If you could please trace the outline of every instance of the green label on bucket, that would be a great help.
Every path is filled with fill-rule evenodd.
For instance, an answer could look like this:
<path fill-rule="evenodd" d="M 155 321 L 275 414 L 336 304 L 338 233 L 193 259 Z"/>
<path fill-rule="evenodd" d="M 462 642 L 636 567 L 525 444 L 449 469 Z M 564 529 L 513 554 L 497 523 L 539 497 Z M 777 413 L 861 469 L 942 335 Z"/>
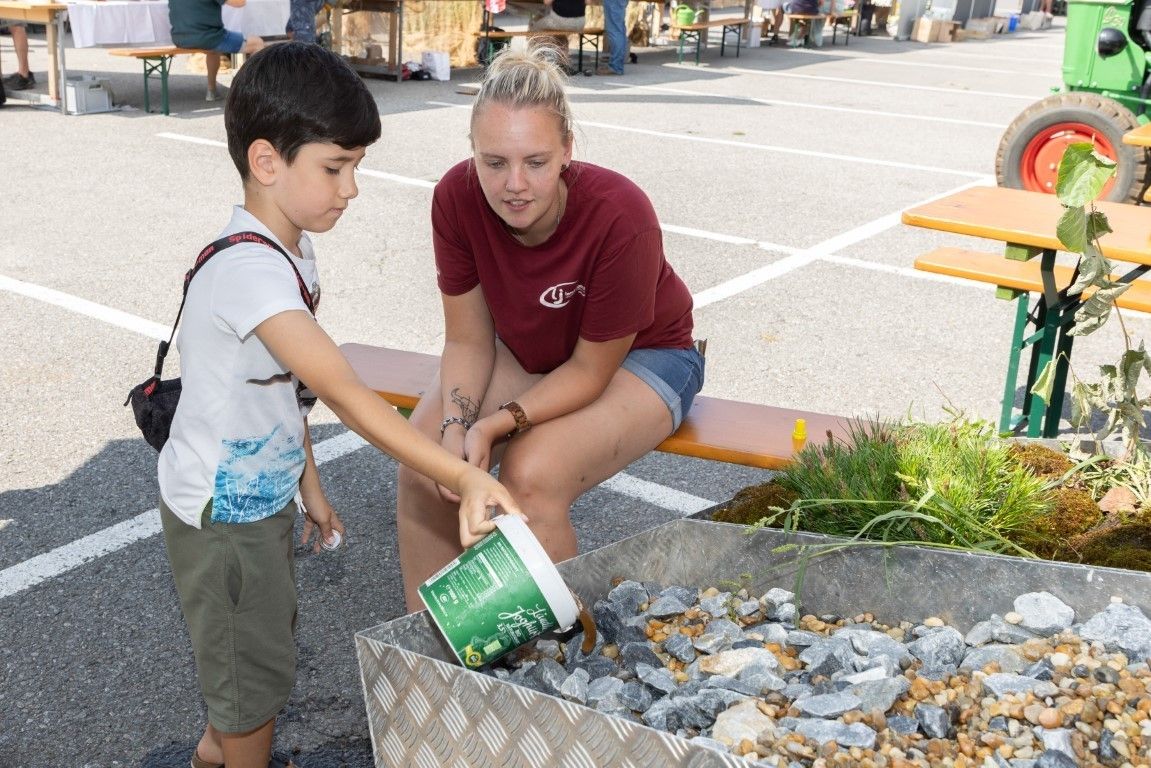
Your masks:
<path fill-rule="evenodd" d="M 439 628 L 462 663 L 469 668 L 477 668 L 494 660 L 557 625 L 557 621 L 543 594 L 514 548 L 501 531 L 497 529 L 440 571 L 419 588 L 420 595 Z"/>

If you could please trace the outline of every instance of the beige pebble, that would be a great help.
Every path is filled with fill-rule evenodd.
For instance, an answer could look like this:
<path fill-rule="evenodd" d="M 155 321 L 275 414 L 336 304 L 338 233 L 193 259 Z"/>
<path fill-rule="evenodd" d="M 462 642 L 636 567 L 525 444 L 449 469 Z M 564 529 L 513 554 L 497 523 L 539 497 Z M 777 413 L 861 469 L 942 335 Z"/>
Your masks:
<path fill-rule="evenodd" d="M 1003 618 L 1008 624 L 1017 625 L 1022 623 L 1023 617 L 1020 613 L 1013 611 L 1005 614 Z"/>
<path fill-rule="evenodd" d="M 1052 729 L 1060 727 L 1063 721 L 1062 715 L 1058 709 L 1048 707 L 1043 709 L 1039 714 L 1038 719 L 1038 724 L 1045 728 Z"/>
<path fill-rule="evenodd" d="M 940 617 L 932 616 L 927 618 L 923 620 L 923 625 L 929 627 L 940 627 L 944 626 L 944 622 Z"/>

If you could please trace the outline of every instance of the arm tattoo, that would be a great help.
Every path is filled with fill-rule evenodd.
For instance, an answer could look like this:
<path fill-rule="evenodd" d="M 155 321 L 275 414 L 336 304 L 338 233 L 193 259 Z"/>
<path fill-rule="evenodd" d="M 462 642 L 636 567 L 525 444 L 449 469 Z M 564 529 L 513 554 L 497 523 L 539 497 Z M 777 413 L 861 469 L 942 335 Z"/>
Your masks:
<path fill-rule="evenodd" d="M 462 418 L 470 425 L 478 419 L 479 409 L 479 405 L 465 395 L 461 394 L 458 387 L 451 390 L 451 399 L 453 403 L 459 406 Z"/>

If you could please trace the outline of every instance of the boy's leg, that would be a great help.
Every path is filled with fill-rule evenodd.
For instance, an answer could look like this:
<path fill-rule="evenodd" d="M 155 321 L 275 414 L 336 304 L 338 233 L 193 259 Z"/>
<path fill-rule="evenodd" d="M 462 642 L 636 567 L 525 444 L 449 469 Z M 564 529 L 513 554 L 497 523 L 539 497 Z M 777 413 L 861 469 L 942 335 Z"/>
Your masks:
<path fill-rule="evenodd" d="M 205 61 L 207 80 L 207 89 L 209 100 L 215 100 L 217 93 L 217 78 L 221 63 L 221 53 L 213 51 L 205 54 Z"/>
<path fill-rule="evenodd" d="M 267 768 L 270 757 L 275 720 L 273 718 L 254 730 L 237 734 L 221 734 L 222 738 L 224 764 L 229 768 Z"/>
<path fill-rule="evenodd" d="M 29 59 L 29 48 L 26 24 L 21 24 L 9 26 L 17 59 L 17 70 L 4 79 L 4 84 L 7 88 L 16 91 L 29 89 L 35 85 L 35 79 L 30 70 Z"/>

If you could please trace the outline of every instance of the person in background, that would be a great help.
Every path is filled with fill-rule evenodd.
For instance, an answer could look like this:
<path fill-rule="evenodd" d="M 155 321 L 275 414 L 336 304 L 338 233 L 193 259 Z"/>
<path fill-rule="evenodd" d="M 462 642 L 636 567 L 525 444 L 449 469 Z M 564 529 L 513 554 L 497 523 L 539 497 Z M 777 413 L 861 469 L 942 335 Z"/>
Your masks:
<path fill-rule="evenodd" d="M 771 36 L 768 43 L 775 43 L 779 41 L 779 34 L 782 28 L 784 17 L 783 0 L 763 0 L 764 21 L 767 22 L 767 14 L 771 13 Z"/>
<path fill-rule="evenodd" d="M 597 74 L 609 76 L 624 74 L 624 65 L 627 58 L 629 41 L 626 26 L 626 19 L 628 0 L 603 0 L 603 9 L 606 41 L 609 53 L 608 62 L 597 69 Z"/>
<path fill-rule="evenodd" d="M 586 0 L 544 0 L 544 11 L 539 15 L 529 20 L 528 30 L 568 30 L 575 33 L 581 32 L 585 27 Z M 569 39 L 566 35 L 552 38 L 552 42 L 563 55 L 563 66 L 566 71 L 571 72 L 571 67 L 567 57 Z"/>
<path fill-rule="evenodd" d="M 787 13 L 795 15 L 819 15 L 819 18 L 800 20 L 791 19 L 789 23 L 789 39 L 787 44 L 789 48 L 807 47 L 816 48 L 821 46 L 826 13 L 820 0 L 788 0 Z"/>
<path fill-rule="evenodd" d="M 22 23 L 9 23 L 8 27 L 12 38 L 17 60 L 17 70 L 7 77 L 3 78 L 3 85 L 7 90 L 16 91 L 26 90 L 34 87 L 36 83 L 35 78 L 29 67 L 29 45 L 26 25 Z"/>
<path fill-rule="evenodd" d="M 177 0 L 169 3 L 169 18 L 173 43 L 182 48 L 208 51 L 205 57 L 207 80 L 206 101 L 212 102 L 221 98 L 217 85 L 222 53 L 237 54 L 251 54 L 265 47 L 262 38 L 255 36 L 246 37 L 239 33 L 225 28 L 222 17 L 222 6 L 242 7 L 246 0 Z"/>
<path fill-rule="evenodd" d="M 448 170 L 434 188 L 431 215 L 437 277 L 444 312 L 445 342 L 439 371 L 412 414 L 410 423 L 451 453 L 484 470 L 499 464 L 499 477 L 528 514 L 530 528 L 555 562 L 577 554 L 576 536 L 569 517 L 571 506 L 580 495 L 654 449 L 680 425 L 703 381 L 704 358 L 693 342 L 692 294 L 665 258 L 660 223 L 648 196 L 631 180 L 607 168 L 572 160 L 574 119 L 565 89 L 566 78 L 546 47 L 532 46 L 525 52 L 504 51 L 488 66 L 471 112 L 470 133 L 473 155 Z M 454 495 L 414 469 L 399 468 L 397 507 L 400 560 L 408 609 L 422 608 L 418 586 L 460 553 Z"/>
<path fill-rule="evenodd" d="M 291 0 L 289 19 L 286 26 L 286 30 L 291 39 L 299 42 L 310 43 L 315 43 L 317 38 L 316 29 L 316 16 L 323 7 L 325 0 Z"/>

